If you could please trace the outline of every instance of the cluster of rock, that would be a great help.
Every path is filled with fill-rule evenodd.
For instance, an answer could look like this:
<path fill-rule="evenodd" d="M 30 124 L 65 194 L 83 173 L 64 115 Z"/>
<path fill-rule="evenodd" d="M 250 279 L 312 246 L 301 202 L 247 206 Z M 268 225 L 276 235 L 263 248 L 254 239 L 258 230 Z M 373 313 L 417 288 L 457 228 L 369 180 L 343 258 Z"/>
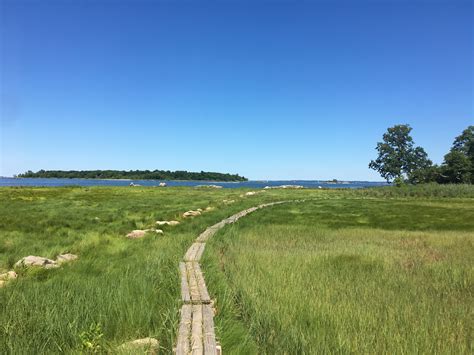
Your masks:
<path fill-rule="evenodd" d="M 201 215 L 202 211 L 202 209 L 199 209 L 195 210 L 190 210 L 184 213 L 183 212 L 183 217 L 186 218 L 193 217 Z"/>
<path fill-rule="evenodd" d="M 142 238 L 149 232 L 154 232 L 158 234 L 164 234 L 163 230 L 159 229 L 150 228 L 148 229 L 141 229 L 133 230 L 125 236 L 130 239 L 135 239 Z M 204 209 L 204 210 L 200 208 L 196 210 L 190 210 L 186 212 L 181 215 L 185 218 L 194 217 L 201 215 L 203 213 L 210 212 L 216 208 L 210 206 Z M 175 226 L 181 223 L 175 220 L 165 221 L 160 220 L 155 222 L 159 226 Z"/>
<path fill-rule="evenodd" d="M 197 188 L 211 188 L 220 189 L 223 187 L 218 185 L 214 185 L 210 184 L 212 185 L 198 185 L 194 187 Z"/>
<path fill-rule="evenodd" d="M 30 255 L 23 258 L 16 262 L 14 265 L 15 268 L 39 267 L 41 267 L 47 269 L 51 268 L 55 268 L 59 266 L 56 262 L 56 261 L 43 257 Z"/>
<path fill-rule="evenodd" d="M 44 257 L 30 255 L 23 258 L 16 262 L 13 266 L 16 268 L 41 267 L 47 269 L 59 267 L 62 264 L 75 260 L 79 257 L 77 255 L 69 253 L 61 254 L 57 256 L 56 260 L 52 260 Z"/>
<path fill-rule="evenodd" d="M 148 232 L 153 232 L 159 234 L 164 234 L 164 231 L 160 229 L 150 228 L 148 229 L 139 230 L 134 230 L 127 234 L 126 237 L 130 239 L 136 239 L 144 237 Z M 175 220 L 170 220 L 172 221 L 156 221 L 156 224 L 160 226 L 168 225 L 169 226 L 175 226 L 179 224 L 180 224 L 180 222 Z"/>
<path fill-rule="evenodd" d="M 278 186 L 265 186 L 264 189 L 303 189 L 304 187 L 305 186 L 297 185 L 280 185 Z"/>
<path fill-rule="evenodd" d="M 57 256 L 56 260 L 52 260 L 44 257 L 30 255 L 22 258 L 14 264 L 14 268 L 17 269 L 21 268 L 40 267 L 46 269 L 56 268 L 63 264 L 77 259 L 79 257 L 76 255 L 67 253 L 65 254 L 61 254 Z M 0 287 L 4 286 L 7 282 L 17 278 L 18 276 L 15 271 L 12 270 L 7 272 L 0 275 Z"/>
<path fill-rule="evenodd" d="M 142 186 L 142 185 L 131 182 L 130 182 L 129 186 L 132 187 L 137 187 Z M 156 186 L 161 187 L 166 187 L 167 185 L 167 183 L 163 182 L 161 182 Z"/>
<path fill-rule="evenodd" d="M 206 207 L 206 209 L 202 210 L 204 209 L 199 208 L 196 210 L 190 210 L 182 214 L 184 218 L 195 217 L 200 215 L 203 213 L 209 212 L 215 209 L 215 207 L 208 206 L 210 207 Z"/>

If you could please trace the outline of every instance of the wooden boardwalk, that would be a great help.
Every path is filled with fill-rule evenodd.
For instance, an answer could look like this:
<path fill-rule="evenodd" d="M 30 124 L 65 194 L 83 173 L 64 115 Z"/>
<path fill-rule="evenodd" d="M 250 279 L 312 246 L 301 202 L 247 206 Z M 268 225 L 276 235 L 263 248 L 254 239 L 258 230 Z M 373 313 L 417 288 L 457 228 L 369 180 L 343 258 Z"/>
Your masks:
<path fill-rule="evenodd" d="M 259 209 L 292 201 L 282 201 L 264 204 L 241 211 L 209 227 L 198 236 L 196 240 L 187 251 L 182 261 L 179 265 L 181 280 L 181 297 L 183 302 L 176 346 L 176 355 L 185 355 L 220 354 L 220 349 L 217 345 L 213 319 L 214 315 L 214 311 L 211 304 L 211 300 L 206 286 L 204 276 L 199 263 L 205 248 L 206 241 L 225 225 L 234 223 L 239 219 Z"/>

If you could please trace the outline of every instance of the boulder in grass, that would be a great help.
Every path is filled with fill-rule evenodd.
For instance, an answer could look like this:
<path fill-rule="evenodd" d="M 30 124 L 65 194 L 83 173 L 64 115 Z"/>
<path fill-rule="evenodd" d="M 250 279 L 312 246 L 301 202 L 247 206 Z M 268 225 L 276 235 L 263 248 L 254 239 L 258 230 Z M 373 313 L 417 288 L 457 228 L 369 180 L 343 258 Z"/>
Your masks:
<path fill-rule="evenodd" d="M 281 185 L 277 186 L 265 186 L 264 189 L 304 189 L 305 187 L 301 185 Z"/>
<path fill-rule="evenodd" d="M 163 225 L 167 225 L 174 226 L 179 224 L 181 222 L 177 221 L 174 221 L 175 220 L 171 221 L 156 221 L 156 224 L 161 225 L 159 226 Z"/>
<path fill-rule="evenodd" d="M 0 275 L 0 281 L 7 281 L 18 278 L 17 277 L 17 275 L 15 271 L 8 271 L 8 272 L 1 274 Z"/>
<path fill-rule="evenodd" d="M 56 263 L 60 265 L 61 264 L 72 261 L 76 260 L 78 257 L 78 256 L 74 254 L 66 253 L 67 254 L 62 254 L 58 255 L 56 259 Z"/>
<path fill-rule="evenodd" d="M 158 234 L 164 234 L 163 230 L 159 229 L 146 229 L 144 230 L 134 230 L 131 232 L 127 234 L 127 238 L 132 239 L 136 239 L 141 238 L 145 236 L 147 232 L 154 232 Z"/>
<path fill-rule="evenodd" d="M 131 239 L 135 239 L 144 237 L 147 231 L 145 230 L 133 230 L 132 232 L 128 233 L 126 237 Z"/>
<path fill-rule="evenodd" d="M 6 281 L 0 280 L 0 288 L 6 285 Z"/>
<path fill-rule="evenodd" d="M 119 353 L 136 354 L 140 353 L 141 354 L 145 353 L 146 354 L 158 354 L 159 350 L 159 342 L 157 339 L 148 337 L 148 338 L 139 339 L 124 343 L 119 348 Z"/>
<path fill-rule="evenodd" d="M 31 255 L 21 259 L 16 263 L 15 263 L 14 267 L 41 267 L 46 269 L 59 267 L 55 261 L 43 257 L 35 256 L 31 256 Z"/>
<path fill-rule="evenodd" d="M 188 217 L 193 217 L 201 215 L 201 212 L 196 210 L 196 211 L 191 210 L 186 212 L 183 215 L 183 217 L 187 218 Z"/>
<path fill-rule="evenodd" d="M 205 207 L 207 208 L 203 211 L 205 212 L 209 212 L 215 210 L 215 207 L 208 206 L 210 207 Z"/>
<path fill-rule="evenodd" d="M 160 182 L 162 183 L 159 183 L 159 187 L 165 187 L 168 185 L 164 182 Z"/>

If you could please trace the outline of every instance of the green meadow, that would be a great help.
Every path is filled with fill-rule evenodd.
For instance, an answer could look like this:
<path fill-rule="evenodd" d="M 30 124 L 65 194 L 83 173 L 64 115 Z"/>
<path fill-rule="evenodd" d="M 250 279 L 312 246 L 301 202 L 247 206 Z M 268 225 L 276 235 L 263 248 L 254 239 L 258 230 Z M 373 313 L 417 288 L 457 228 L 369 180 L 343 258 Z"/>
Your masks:
<path fill-rule="evenodd" d="M 27 255 L 38 255 L 54 259 L 60 253 L 70 252 L 79 255 L 78 260 L 52 270 L 18 270 L 19 277 L 0 289 L 0 353 L 15 354 L 114 352 L 119 345 L 127 341 L 150 336 L 158 339 L 163 353 L 172 353 L 179 321 L 180 297 L 178 263 L 197 235 L 207 227 L 241 210 L 264 202 L 306 199 L 260 210 L 219 231 L 207 244 L 202 264 L 209 292 L 214 300 L 216 332 L 225 353 L 250 354 L 353 353 L 473 353 L 474 322 L 474 187 L 465 185 L 432 186 L 359 190 L 272 190 L 246 197 L 244 189 L 215 189 L 127 187 L 0 188 L 0 272 L 11 270 L 16 261 Z M 179 226 L 163 226 L 164 235 L 150 233 L 141 239 L 128 239 L 124 236 L 132 230 L 155 227 L 155 220 L 180 220 Z M 216 208 L 190 220 L 180 217 L 186 210 L 210 207 Z M 231 205 L 222 200 L 235 200 Z"/>

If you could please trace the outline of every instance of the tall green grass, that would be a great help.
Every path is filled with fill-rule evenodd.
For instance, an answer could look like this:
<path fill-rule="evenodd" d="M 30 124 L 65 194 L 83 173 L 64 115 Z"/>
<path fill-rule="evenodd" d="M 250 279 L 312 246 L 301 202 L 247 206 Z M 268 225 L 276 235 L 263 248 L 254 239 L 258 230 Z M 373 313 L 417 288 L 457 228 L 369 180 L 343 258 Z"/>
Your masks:
<path fill-rule="evenodd" d="M 305 353 L 472 353 L 474 328 L 474 261 L 474 205 L 471 200 L 401 201 L 335 199 L 277 206 L 249 216 L 214 236 L 205 252 L 204 269 L 211 294 L 217 298 L 217 328 L 225 350 L 231 353 L 296 354 Z"/>
<path fill-rule="evenodd" d="M 126 341 L 148 336 L 157 337 L 164 353 L 170 353 L 174 344 L 180 305 L 178 265 L 186 250 L 199 233 L 208 226 L 240 210 L 265 200 L 272 200 L 275 196 L 271 194 L 249 199 L 239 197 L 245 191 L 229 190 L 203 190 L 184 188 L 88 188 L 69 187 L 65 188 L 0 188 L 0 273 L 10 269 L 17 260 L 28 255 L 38 255 L 54 259 L 60 253 L 71 252 L 79 255 L 79 259 L 58 269 L 23 272 L 17 280 L 0 289 L 0 353 L 71 353 L 89 351 L 87 344 L 92 343 L 93 349 L 114 352 L 117 346 Z M 175 227 L 164 226 L 165 235 L 150 234 L 140 240 L 129 240 L 124 237 L 130 230 L 154 227 L 155 220 L 181 219 L 181 224 Z M 183 220 L 180 215 L 187 210 L 207 207 L 212 206 L 217 209 L 196 218 Z M 237 203 L 230 205 L 223 204 L 222 199 L 234 199 Z"/>
<path fill-rule="evenodd" d="M 430 284 L 424 271 L 427 266 L 414 255 L 407 259 L 405 254 L 419 248 L 424 256 L 437 259 L 428 266 L 437 270 L 434 284 L 452 305 L 434 302 L 426 294 L 426 285 L 417 295 L 428 305 L 439 305 L 448 318 L 440 322 L 434 310 L 431 316 L 448 335 L 460 344 L 466 344 L 466 330 L 472 334 L 472 324 L 466 321 L 466 286 L 472 299 L 472 262 L 465 258 L 472 250 L 472 200 L 461 199 L 377 198 L 371 192 L 366 196 L 361 192 L 334 190 L 274 190 L 248 197 L 240 197 L 248 190 L 236 189 L 217 190 L 181 188 L 157 188 L 66 187 L 62 188 L 0 188 L 0 273 L 9 270 L 17 260 L 30 254 L 54 258 L 60 253 L 69 252 L 79 254 L 79 259 L 58 269 L 23 272 L 17 280 L 0 289 L 0 353 L 17 354 L 83 353 L 92 351 L 115 352 L 118 345 L 126 341 L 148 336 L 157 338 L 164 353 L 171 353 L 175 340 L 180 304 L 178 263 L 196 236 L 208 226 L 247 207 L 278 200 L 307 199 L 305 203 L 284 205 L 257 212 L 240 220 L 236 226 L 226 228 L 206 251 L 204 268 L 211 292 L 216 299 L 218 334 L 226 352 L 246 353 L 312 351 L 318 342 L 303 329 L 323 335 L 328 349 L 358 349 L 344 333 L 336 332 L 346 347 L 335 346 L 332 329 L 339 329 L 337 320 L 351 324 L 341 310 L 326 330 L 310 316 L 311 312 L 323 312 L 328 323 L 332 312 L 349 300 L 340 299 L 349 280 L 336 282 L 331 298 L 320 298 L 320 307 L 304 315 L 300 305 L 293 307 L 288 302 L 302 303 L 300 299 L 311 297 L 304 290 L 318 291 L 327 280 L 333 280 L 335 275 L 359 275 L 348 271 L 353 268 L 362 275 L 367 262 L 359 246 L 372 250 L 389 238 L 419 239 L 421 244 L 396 251 L 400 258 L 375 260 L 377 276 L 396 285 L 403 273 L 416 274 L 418 281 L 401 285 Z M 155 220 L 179 219 L 183 222 L 177 227 L 164 226 L 164 236 L 151 234 L 140 240 L 127 240 L 124 235 L 132 230 L 153 227 Z M 214 211 L 193 219 L 182 220 L 180 216 L 185 210 L 216 206 Z M 439 349 L 464 350 L 461 346 L 449 348 L 447 340 L 435 337 L 438 328 L 434 327 L 433 336 Z M 346 244 L 354 246 L 353 254 L 339 258 L 338 249 Z M 280 298 L 272 295 L 278 284 L 287 289 Z M 451 252 L 447 252 L 434 242 L 434 238 L 441 238 Z M 335 254 L 322 258 L 315 252 L 334 250 Z M 361 283 L 359 293 L 372 292 L 370 287 Z M 452 335 L 454 321 L 458 321 L 457 336 Z M 458 294 L 453 298 L 453 284 L 457 285 Z M 235 200 L 235 204 L 225 205 L 224 200 Z M 361 335 L 357 341 L 362 343 L 368 340 Z M 347 232 L 360 231 L 350 237 Z M 389 281 L 390 272 L 397 277 Z M 391 286 L 395 297 L 399 291 Z"/>
<path fill-rule="evenodd" d="M 474 185 L 470 184 L 446 184 L 428 183 L 430 184 L 410 185 L 404 185 L 399 187 L 395 186 L 389 186 L 355 190 L 355 193 L 360 196 L 387 197 L 432 197 L 437 198 L 441 197 L 443 198 L 447 197 L 454 198 L 452 197 L 463 198 L 474 198 Z"/>

